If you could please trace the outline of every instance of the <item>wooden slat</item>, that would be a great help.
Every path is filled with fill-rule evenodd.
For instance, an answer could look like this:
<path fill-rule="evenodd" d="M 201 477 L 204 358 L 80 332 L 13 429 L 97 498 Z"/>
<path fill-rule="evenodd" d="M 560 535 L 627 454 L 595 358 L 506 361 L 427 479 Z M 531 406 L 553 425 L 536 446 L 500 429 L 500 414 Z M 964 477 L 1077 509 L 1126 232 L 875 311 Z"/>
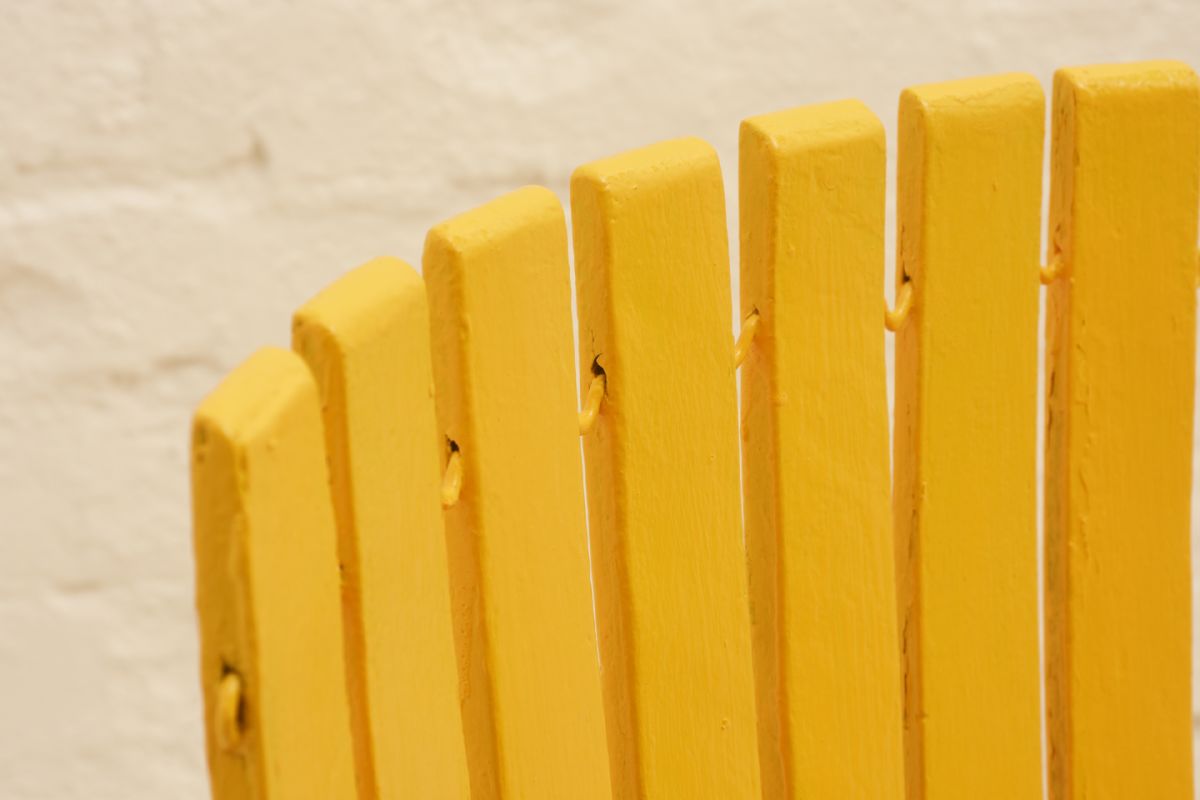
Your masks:
<path fill-rule="evenodd" d="M 924 86 L 904 91 L 900 102 L 898 282 L 913 281 L 913 310 L 897 341 L 895 512 L 898 575 L 905 657 L 906 767 L 910 798 L 957 800 L 964 797 L 1015 800 L 1041 797 L 1040 718 L 1037 612 L 1036 477 L 1038 268 L 1044 103 L 1041 87 L 1031 76 L 1013 75 Z"/>
<path fill-rule="evenodd" d="M 414 269 L 395 259 L 381 258 L 352 271 L 298 310 L 293 322 L 293 344 L 316 376 L 322 401 L 342 571 L 343 626 L 360 795 L 364 798 L 467 797 L 469 792 L 452 633 L 447 557 L 440 506 L 440 443 L 434 415 L 428 318 L 424 285 Z"/>
<path fill-rule="evenodd" d="M 880 308 L 883 279 L 886 150 L 883 126 L 863 104 L 851 100 L 754 117 L 742 123 L 740 147 L 741 300 L 743 319 L 758 314 L 757 334 L 742 372 L 744 499 L 758 696 L 759 737 L 764 780 L 768 797 L 904 798 L 902 712 L 891 516 L 884 336 Z"/>
<path fill-rule="evenodd" d="M 438 418 L 441 431 L 458 449 L 464 468 L 461 497 L 446 515 L 469 761 L 474 797 L 599 798 L 611 796 L 589 575 L 581 461 L 577 427 L 566 232 L 562 207 L 550 191 L 530 186 L 433 228 L 427 239 L 424 266 L 431 306 Z"/>
<path fill-rule="evenodd" d="M 1046 544 L 1047 701 L 1051 798 L 1062 800 L 1101 797 L 1192 797 L 1190 552 L 1189 537 L 1195 348 L 1198 191 L 1200 187 L 1200 92 L 1194 72 L 1180 63 L 1160 62 L 1063 70 L 1055 78 L 1049 259 L 1061 261 L 1066 274 L 1050 287 L 1048 309 Z"/>
<path fill-rule="evenodd" d="M 571 188 L 580 324 L 581 366 L 586 386 L 594 360 L 607 374 L 607 397 L 596 428 L 585 439 L 592 545 L 615 793 L 620 798 L 747 798 L 760 796 L 745 558 L 739 521 L 737 425 L 724 197 L 720 169 L 713 149 L 701 141 L 685 138 L 586 165 L 575 172 Z"/>
<path fill-rule="evenodd" d="M 356 796 L 349 718 L 346 701 L 336 543 L 316 387 L 303 361 L 288 351 L 264 348 L 236 370 L 199 406 L 193 426 L 192 475 L 197 604 L 201 631 L 201 672 L 207 727 L 207 749 L 213 797 L 217 800 L 348 800 Z M 241 682 L 241 702 L 218 723 L 223 681 Z"/>

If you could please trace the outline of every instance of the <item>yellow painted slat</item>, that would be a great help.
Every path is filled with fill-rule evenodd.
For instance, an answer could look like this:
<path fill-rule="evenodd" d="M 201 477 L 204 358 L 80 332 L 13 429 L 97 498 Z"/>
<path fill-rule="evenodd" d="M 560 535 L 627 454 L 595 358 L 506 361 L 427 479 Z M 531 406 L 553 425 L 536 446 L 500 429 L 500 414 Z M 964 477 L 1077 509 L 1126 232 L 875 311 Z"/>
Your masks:
<path fill-rule="evenodd" d="M 561 205 L 550 191 L 530 186 L 435 227 L 427 237 L 424 266 L 431 307 L 438 418 L 441 431 L 458 450 L 463 468 L 461 496 L 446 514 L 463 708 L 474 797 L 582 798 L 611 796 L 589 574 L 572 339 L 566 228 Z"/>
<path fill-rule="evenodd" d="M 1040 714 L 1037 613 L 1036 474 L 1038 281 L 1044 97 L 1038 82 L 1029 76 L 1011 75 L 924 86 L 904 91 L 900 102 L 898 283 L 912 280 L 913 309 L 897 340 L 894 507 L 901 620 L 905 654 L 906 770 L 910 798 L 1018 800 L 1041 797 Z"/>
<path fill-rule="evenodd" d="M 904 798 L 902 708 L 893 557 L 883 326 L 880 311 L 883 276 L 886 148 L 882 124 L 862 103 L 846 101 L 764 115 L 743 121 L 740 140 L 741 294 L 742 318 L 758 315 L 757 335 L 742 370 L 744 497 L 758 697 L 760 753 L 767 797 Z"/>
<path fill-rule="evenodd" d="M 380 258 L 349 273 L 298 310 L 293 321 L 293 345 L 315 374 L 322 399 L 342 573 L 343 622 L 360 795 L 364 798 L 466 798 L 469 793 L 452 631 L 447 557 L 439 499 L 441 442 L 435 422 L 428 317 L 424 284 L 412 268 L 396 259 Z"/>
<path fill-rule="evenodd" d="M 192 443 L 192 475 L 197 604 L 201 631 L 201 673 L 207 723 L 207 748 L 213 798 L 219 800 L 349 800 L 356 797 L 349 717 L 346 700 L 335 528 L 330 500 L 317 390 L 308 369 L 297 355 L 278 349 L 263 349 L 238 368 L 202 403 L 195 415 Z M 240 680 L 242 698 L 221 691 Z"/>
<path fill-rule="evenodd" d="M 581 167 L 573 176 L 571 188 L 580 325 L 581 366 L 587 386 L 593 362 L 606 371 L 607 395 L 596 427 L 585 438 L 593 558 L 615 795 L 622 798 L 758 798 L 760 789 L 745 559 L 739 520 L 737 426 L 724 197 L 720 169 L 713 149 L 699 140 L 687 139 L 660 144 Z"/>
<path fill-rule="evenodd" d="M 1051 798 L 1061 800 L 1103 797 L 1192 797 L 1190 551 L 1189 536 L 1195 347 L 1197 214 L 1200 185 L 1200 91 L 1195 74 L 1183 64 L 1160 62 L 1063 70 L 1055 76 L 1049 259 L 1061 261 L 1063 275 L 1050 288 L 1047 323 L 1046 590 L 1047 702 Z"/>

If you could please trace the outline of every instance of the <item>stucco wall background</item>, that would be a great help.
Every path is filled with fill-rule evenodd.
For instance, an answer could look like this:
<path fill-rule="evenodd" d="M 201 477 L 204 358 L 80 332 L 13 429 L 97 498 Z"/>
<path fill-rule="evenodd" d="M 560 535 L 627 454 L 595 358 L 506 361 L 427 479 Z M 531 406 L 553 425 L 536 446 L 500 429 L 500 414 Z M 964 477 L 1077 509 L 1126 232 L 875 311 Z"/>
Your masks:
<path fill-rule="evenodd" d="M 261 344 L 287 344 L 290 310 L 343 271 L 377 254 L 416 260 L 429 225 L 524 183 L 545 183 L 564 197 L 569 171 L 581 162 L 667 137 L 695 133 L 717 145 L 731 190 L 735 186 L 737 122 L 746 115 L 846 96 L 864 99 L 886 123 L 894 146 L 896 97 L 907 84 L 1011 70 L 1031 70 L 1047 86 L 1055 66 L 1170 56 L 1200 67 L 1200 4 L 1194 0 L 990 0 L 973 4 L 928 0 L 860 0 L 853 2 L 543 0 L 525 3 L 418 0 L 356 3 L 217 0 L 7 0 L 0 18 L 0 409 L 0 797 L 24 800 L 206 797 L 197 675 L 186 449 L 190 411 L 221 375 Z"/>

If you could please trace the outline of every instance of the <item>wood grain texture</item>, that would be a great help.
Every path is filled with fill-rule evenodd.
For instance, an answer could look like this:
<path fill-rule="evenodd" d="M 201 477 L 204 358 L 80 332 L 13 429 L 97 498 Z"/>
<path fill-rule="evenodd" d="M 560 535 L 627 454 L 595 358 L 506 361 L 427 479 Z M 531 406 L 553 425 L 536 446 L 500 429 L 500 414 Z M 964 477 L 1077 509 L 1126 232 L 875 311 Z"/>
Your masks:
<path fill-rule="evenodd" d="M 572 338 L 566 228 L 561 206 L 551 191 L 530 186 L 435 227 L 428 235 L 423 264 L 431 305 L 438 420 L 442 433 L 459 448 L 464 467 L 461 497 L 446 515 L 463 710 L 474 797 L 607 798 L 611 793 L 589 573 Z"/>
<path fill-rule="evenodd" d="M 439 499 L 441 443 L 435 420 L 427 306 L 423 281 L 411 267 L 395 259 L 379 258 L 349 273 L 297 310 L 293 322 L 293 346 L 316 376 L 322 403 L 337 525 L 346 659 L 360 798 L 467 798 L 469 787 L 459 706 L 446 549 Z"/>
<path fill-rule="evenodd" d="M 351 800 L 356 794 L 343 656 L 336 541 L 316 386 L 301 358 L 287 351 L 264 348 L 237 369 L 198 407 L 192 434 L 192 480 L 197 603 L 201 634 L 201 674 L 207 722 L 207 750 L 213 797 L 217 800 Z M 241 676 L 241 746 L 228 752 L 219 746 L 214 718 L 221 678 L 229 671 Z"/>
<path fill-rule="evenodd" d="M 886 147 L 882 124 L 863 104 L 849 100 L 754 117 L 742 123 L 740 142 L 741 294 L 742 318 L 758 313 L 759 328 L 742 373 L 743 484 L 758 699 L 759 739 L 766 797 L 904 798 L 902 711 L 891 515 L 884 337 L 880 308 L 883 279 Z"/>
<path fill-rule="evenodd" d="M 1047 683 L 1050 793 L 1055 800 L 1192 796 L 1190 545 L 1189 541 L 1196 311 L 1196 251 L 1200 155 L 1200 91 L 1195 73 L 1180 63 L 1160 62 L 1061 70 L 1054 82 L 1050 259 L 1062 259 L 1064 274 L 1049 291 L 1047 324 L 1046 587 Z"/>
<path fill-rule="evenodd" d="M 607 396 L 596 427 L 585 439 L 593 560 L 615 794 L 619 798 L 758 798 L 760 794 L 745 559 L 739 519 L 737 421 L 724 197 L 719 165 L 712 148 L 697 139 L 664 143 L 580 167 L 571 180 L 580 330 L 580 365 L 586 386 L 594 362 L 607 373 Z"/>
<path fill-rule="evenodd" d="M 912 280 L 913 308 L 897 340 L 894 506 L 901 619 L 905 652 L 906 770 L 910 799 L 1001 798 L 1011 800 L 1041 797 L 1040 708 L 1037 614 L 1036 476 L 1038 267 L 1044 102 L 1041 86 L 1031 76 L 1011 75 L 918 87 L 904 91 L 900 105 L 898 282 Z"/>

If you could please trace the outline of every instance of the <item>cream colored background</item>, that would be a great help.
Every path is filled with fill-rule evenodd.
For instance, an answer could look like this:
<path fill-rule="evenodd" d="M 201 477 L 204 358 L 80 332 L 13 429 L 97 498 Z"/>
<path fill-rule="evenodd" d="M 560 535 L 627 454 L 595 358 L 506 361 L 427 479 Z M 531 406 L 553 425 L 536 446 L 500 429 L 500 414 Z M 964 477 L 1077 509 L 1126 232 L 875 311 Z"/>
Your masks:
<path fill-rule="evenodd" d="M 352 265 L 384 252 L 416 261 L 428 225 L 523 183 L 545 183 L 564 195 L 569 171 L 580 162 L 666 137 L 696 133 L 717 145 L 733 186 L 737 122 L 748 114 L 850 95 L 867 101 L 894 133 L 896 94 L 907 84 L 1011 70 L 1030 70 L 1047 83 L 1056 65 L 1175 56 L 1200 67 L 1200 4 L 1193 0 L 994 0 L 972 4 L 927 0 L 799 3 L 763 0 L 467 2 L 461 0 L 339 3 L 225 0 L 7 0 L 0 15 L 0 482 L 0 797 L 18 800 L 206 797 L 193 616 L 186 445 L 189 411 L 222 374 L 262 343 L 286 344 L 290 309 Z"/>

